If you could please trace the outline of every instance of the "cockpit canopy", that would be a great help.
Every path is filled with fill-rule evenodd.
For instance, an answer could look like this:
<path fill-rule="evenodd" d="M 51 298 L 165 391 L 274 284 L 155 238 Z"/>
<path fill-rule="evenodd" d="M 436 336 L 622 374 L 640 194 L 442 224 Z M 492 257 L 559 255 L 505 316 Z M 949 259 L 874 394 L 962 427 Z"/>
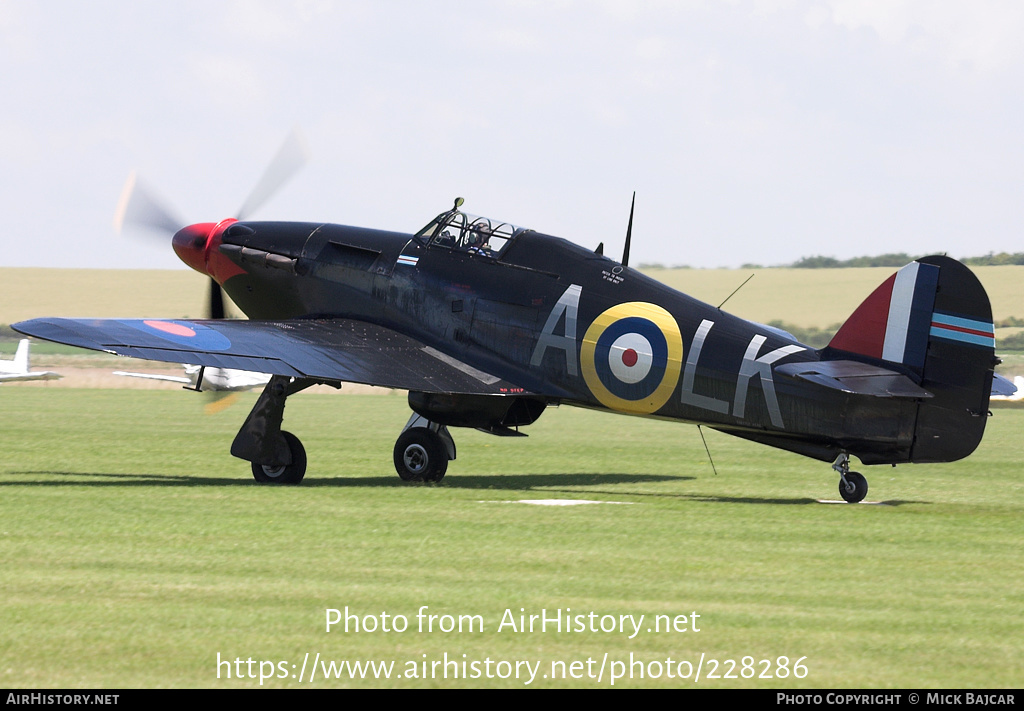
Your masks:
<path fill-rule="evenodd" d="M 416 233 L 416 237 L 426 245 L 439 247 L 497 258 L 513 238 L 525 230 L 512 224 L 465 213 L 456 208 L 439 215 L 425 227 Z"/>

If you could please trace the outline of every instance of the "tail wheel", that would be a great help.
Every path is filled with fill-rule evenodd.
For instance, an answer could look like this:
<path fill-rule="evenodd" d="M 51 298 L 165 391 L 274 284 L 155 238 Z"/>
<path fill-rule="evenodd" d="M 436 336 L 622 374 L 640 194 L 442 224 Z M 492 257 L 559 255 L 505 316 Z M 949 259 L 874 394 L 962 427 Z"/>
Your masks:
<path fill-rule="evenodd" d="M 849 503 L 857 503 L 861 501 L 866 497 L 868 490 L 868 483 L 865 477 L 858 472 L 851 471 L 844 474 L 844 479 L 840 479 L 839 486 L 839 493 L 844 500 Z"/>
<path fill-rule="evenodd" d="M 287 444 L 291 454 L 292 463 L 287 465 L 272 466 L 260 464 L 255 462 L 251 464 L 253 476 L 257 482 L 275 484 L 297 484 L 301 482 L 305 473 L 307 462 L 305 450 L 299 439 L 290 432 L 282 431 L 281 433 Z"/>
<path fill-rule="evenodd" d="M 437 482 L 443 479 L 448 465 L 447 451 L 439 434 L 430 429 L 418 427 L 404 431 L 396 442 L 393 458 L 398 475 L 403 481 L 418 482 Z"/>

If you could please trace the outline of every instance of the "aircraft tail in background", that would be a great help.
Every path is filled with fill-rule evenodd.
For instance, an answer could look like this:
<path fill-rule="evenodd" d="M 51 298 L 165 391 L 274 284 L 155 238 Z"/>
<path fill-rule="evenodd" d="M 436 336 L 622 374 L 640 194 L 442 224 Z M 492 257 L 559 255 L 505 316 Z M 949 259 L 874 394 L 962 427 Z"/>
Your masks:
<path fill-rule="evenodd" d="M 0 382 L 11 381 L 40 380 L 47 380 L 58 379 L 63 377 L 56 372 L 48 371 L 31 372 L 30 368 L 29 355 L 29 339 L 21 339 L 13 360 L 0 359 Z"/>

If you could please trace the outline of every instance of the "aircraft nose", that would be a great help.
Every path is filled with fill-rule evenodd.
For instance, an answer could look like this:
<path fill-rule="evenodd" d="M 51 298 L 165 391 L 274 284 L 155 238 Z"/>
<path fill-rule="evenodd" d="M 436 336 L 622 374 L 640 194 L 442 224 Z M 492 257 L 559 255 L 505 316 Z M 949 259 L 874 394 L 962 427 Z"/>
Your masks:
<path fill-rule="evenodd" d="M 172 244 L 174 251 L 183 262 L 200 273 L 207 274 L 206 256 L 207 246 L 213 231 L 216 226 L 215 223 L 198 223 L 181 228 L 173 237 Z"/>

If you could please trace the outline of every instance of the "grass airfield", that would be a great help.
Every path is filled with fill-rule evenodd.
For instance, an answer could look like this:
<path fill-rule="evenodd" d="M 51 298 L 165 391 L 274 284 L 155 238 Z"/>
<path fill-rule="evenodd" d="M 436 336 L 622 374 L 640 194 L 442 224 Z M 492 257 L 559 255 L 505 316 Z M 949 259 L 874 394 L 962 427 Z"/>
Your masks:
<path fill-rule="evenodd" d="M 203 415 L 203 398 L 165 384 L 162 390 L 121 389 L 142 382 L 108 376 L 111 369 L 181 372 L 177 368 L 35 343 L 33 366 L 66 372 L 64 381 L 0 385 L 3 457 L 0 461 L 0 626 L 0 683 L 9 688 L 259 687 L 308 687 L 609 687 L 613 670 L 634 672 L 616 687 L 1015 688 L 1024 676 L 1024 488 L 1020 476 L 1024 408 L 997 408 L 981 448 L 965 462 L 861 469 L 870 480 L 869 505 L 824 504 L 839 497 L 830 466 L 704 430 L 719 473 L 714 475 L 697 431 L 689 426 L 566 408 L 551 409 L 518 441 L 455 429 L 459 457 L 438 486 L 406 486 L 391 465 L 391 447 L 409 412 L 403 395 L 303 392 L 289 399 L 284 424 L 306 444 L 310 467 L 302 487 L 261 487 L 227 450 L 255 395 L 216 415 Z M 0 269 L 10 299 L 0 305 L 0 324 L 40 316 L 194 317 L 202 313 L 205 284 L 195 273 Z M 746 318 L 823 327 L 842 321 L 892 270 L 761 270 L 725 307 Z M 529 615 L 568 609 L 574 614 L 645 616 L 640 633 L 498 630 L 506 610 Z M 717 304 L 748 276 L 739 270 L 673 270 L 652 275 L 697 297 Z M 1024 315 L 1018 266 L 976 269 L 991 296 L 996 319 Z M 361 617 L 406 616 L 405 632 L 325 630 L 326 610 L 347 608 Z M 322 662 L 392 662 L 391 678 L 307 677 L 317 654 Z M 438 616 L 478 615 L 485 629 L 418 632 L 417 610 Z M 653 615 L 689 616 L 697 613 L 700 632 L 647 632 Z M 545 499 L 604 502 L 558 507 L 517 503 Z M 538 671 L 517 675 L 499 663 L 529 662 Z M 1008 356 L 1003 374 L 1023 373 L 1021 355 Z M 492 662 L 471 679 L 458 664 Z"/>
<path fill-rule="evenodd" d="M 303 439 L 311 464 L 302 487 L 258 487 L 244 463 L 226 452 L 255 395 L 217 415 L 202 415 L 201 398 L 184 392 L 2 386 L 4 457 L 0 467 L 1 683 L 8 688 L 163 687 L 257 688 L 263 660 L 264 687 L 608 687 L 613 662 L 633 663 L 634 677 L 615 681 L 628 687 L 1015 688 L 1024 676 L 1024 490 L 1019 471 L 1024 409 L 997 409 L 984 443 L 970 459 L 954 464 L 864 468 L 874 505 L 831 505 L 816 500 L 839 498 L 830 466 L 705 430 L 718 472 L 715 476 L 694 427 L 567 408 L 552 409 L 518 441 L 456 429 L 459 456 L 440 485 L 404 486 L 390 463 L 392 445 L 409 412 L 402 395 L 301 394 L 289 399 L 284 425 Z M 646 616 L 641 633 L 497 630 L 506 609 L 518 614 L 571 608 L 572 613 Z M 523 662 L 540 665 L 535 678 L 469 678 L 410 678 L 409 671 L 445 658 L 459 662 Z M 297 678 L 304 661 L 394 661 L 391 679 Z M 347 607 L 361 616 L 404 615 L 410 622 L 406 632 L 325 632 L 326 609 Z M 435 615 L 480 615 L 484 630 L 418 632 L 415 615 L 424 604 Z M 652 615 L 695 614 L 700 632 L 647 632 Z M 667 661 L 697 664 L 704 655 L 700 680 L 666 678 Z M 581 499 L 608 503 L 562 507 L 516 503 L 536 499 Z M 551 678 L 552 663 L 578 663 L 579 678 Z"/>

